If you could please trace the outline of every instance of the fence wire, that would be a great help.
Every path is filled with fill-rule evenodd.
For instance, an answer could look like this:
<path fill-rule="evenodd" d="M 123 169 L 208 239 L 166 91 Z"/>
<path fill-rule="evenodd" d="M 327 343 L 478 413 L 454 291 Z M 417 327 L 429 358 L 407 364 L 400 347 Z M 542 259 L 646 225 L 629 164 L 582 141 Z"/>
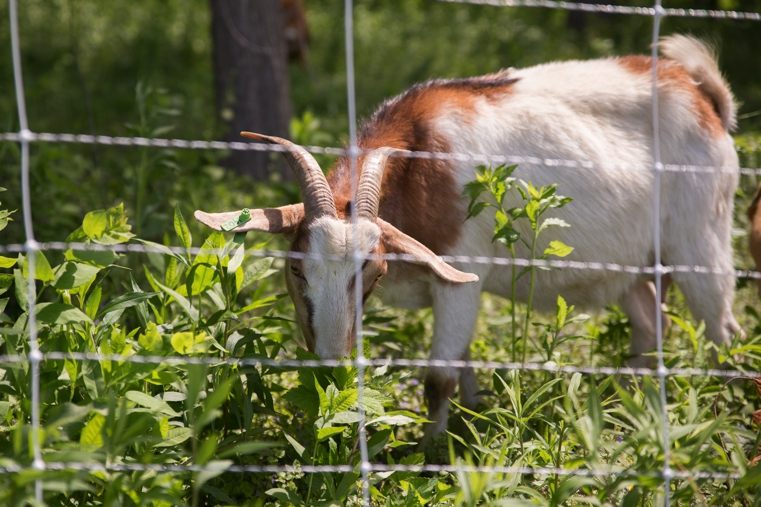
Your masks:
<path fill-rule="evenodd" d="M 131 254 L 163 254 L 167 255 L 210 254 L 222 255 L 229 252 L 208 249 L 170 247 L 153 243 L 107 245 L 73 242 L 36 242 L 33 229 L 31 190 L 29 176 L 29 150 L 32 143 L 98 144 L 111 146 L 211 150 L 246 150 L 283 152 L 282 146 L 252 143 L 60 133 L 33 132 L 28 125 L 21 60 L 17 0 L 8 0 L 12 56 L 19 131 L 0 133 L 0 141 L 19 143 L 20 149 L 20 169 L 25 243 L 0 245 L 0 253 L 23 253 L 27 255 L 29 354 L 0 354 L 0 368 L 28 364 L 30 368 L 32 469 L 36 471 L 193 473 L 219 470 L 209 465 L 183 464 L 70 462 L 44 461 L 40 440 L 40 368 L 42 363 L 54 361 L 112 361 L 173 366 L 193 365 L 251 367 L 283 369 L 353 366 L 358 369 L 358 398 L 363 398 L 363 377 L 366 369 L 379 367 L 410 368 L 446 367 L 534 371 L 567 374 L 656 377 L 659 381 L 664 460 L 662 468 L 646 476 L 663 480 L 665 506 L 670 504 L 669 482 L 675 479 L 701 479 L 724 480 L 741 478 L 737 471 L 709 472 L 671 468 L 669 454 L 671 448 L 667 410 L 666 378 L 673 377 L 753 378 L 756 373 L 712 368 L 689 368 L 667 367 L 663 346 L 663 333 L 660 304 L 656 305 L 657 368 L 641 368 L 522 362 L 393 358 L 370 359 L 364 355 L 361 311 L 356 312 L 356 358 L 352 360 L 302 360 L 272 357 L 224 357 L 128 355 L 85 352 L 41 351 L 37 338 L 34 256 L 46 251 L 89 250 Z M 752 167 L 736 168 L 664 163 L 660 159 L 656 68 L 658 56 L 656 44 L 659 38 L 661 18 L 668 16 L 750 21 L 761 21 L 761 13 L 727 10 L 664 8 L 658 0 L 651 6 L 633 6 L 547 0 L 441 0 L 445 2 L 514 7 L 560 9 L 609 14 L 648 16 L 653 18 L 652 43 L 652 102 L 654 138 L 653 165 L 648 168 L 610 164 L 611 168 L 652 171 L 654 176 L 653 203 L 654 248 L 655 256 L 652 266 L 635 266 L 604 262 L 505 258 L 481 256 L 441 256 L 442 260 L 460 265 L 475 264 L 509 265 L 616 272 L 653 276 L 656 288 L 656 301 L 661 301 L 662 277 L 672 273 L 761 279 L 761 273 L 750 270 L 718 270 L 709 266 L 681 265 L 662 265 L 660 257 L 660 184 L 663 173 L 706 173 L 729 172 L 761 177 L 761 168 Z M 230 473 L 304 473 L 359 472 L 364 505 L 370 505 L 370 488 L 375 474 L 403 472 L 464 473 L 576 476 L 593 478 L 643 476 L 642 472 L 609 466 L 597 468 L 577 468 L 526 466 L 476 466 L 460 463 L 448 465 L 412 465 L 375 463 L 369 460 L 364 411 L 360 402 L 359 445 L 361 460 L 358 468 L 350 465 L 225 465 L 224 471 Z M 354 81 L 353 26 L 353 0 L 344 0 L 344 9 L 349 147 L 307 146 L 307 150 L 316 154 L 348 157 L 354 171 L 357 158 L 364 153 L 357 145 L 356 95 Z M 499 163 L 571 169 L 595 169 L 591 161 L 541 158 L 523 154 L 502 155 L 418 151 L 391 155 L 488 164 Z M 307 254 L 275 250 L 249 249 L 247 255 L 259 257 L 308 258 Z M 28 469 L 17 465 L 1 464 L 0 473 L 20 473 Z M 38 502 L 43 502 L 44 480 L 40 477 L 35 480 L 35 495 Z M 417 259 L 407 255 L 387 254 L 381 258 L 391 261 L 407 261 Z M 361 275 L 357 277 L 355 306 L 362 308 Z M 356 252 L 353 259 L 359 275 L 365 257 Z"/>

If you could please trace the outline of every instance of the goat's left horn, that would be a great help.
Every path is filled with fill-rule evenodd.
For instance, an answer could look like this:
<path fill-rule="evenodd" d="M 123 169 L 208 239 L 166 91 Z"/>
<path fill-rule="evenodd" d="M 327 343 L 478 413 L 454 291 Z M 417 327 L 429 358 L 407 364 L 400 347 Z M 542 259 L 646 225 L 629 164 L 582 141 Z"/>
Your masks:
<path fill-rule="evenodd" d="M 378 217 L 381 186 L 384 172 L 387 160 L 391 154 L 406 151 L 388 147 L 384 147 L 373 150 L 370 154 L 366 156 L 362 169 L 357 191 L 356 204 L 357 213 L 359 217 L 374 219 Z"/>
<path fill-rule="evenodd" d="M 326 215 L 336 219 L 337 214 L 332 193 L 326 178 L 314 157 L 304 148 L 288 140 L 273 136 L 269 136 L 251 132 L 241 131 L 241 136 L 259 141 L 280 145 L 286 149 L 284 153 L 298 180 L 304 202 L 305 219 L 309 221 Z"/>

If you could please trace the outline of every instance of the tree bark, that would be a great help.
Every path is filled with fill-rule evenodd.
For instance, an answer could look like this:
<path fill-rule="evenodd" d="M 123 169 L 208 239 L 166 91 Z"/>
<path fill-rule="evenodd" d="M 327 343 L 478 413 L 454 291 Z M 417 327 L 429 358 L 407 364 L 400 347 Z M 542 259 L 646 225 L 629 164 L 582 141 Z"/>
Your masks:
<path fill-rule="evenodd" d="M 210 0 L 213 48 L 215 96 L 218 119 L 225 127 L 225 141 L 241 141 L 239 131 L 246 130 L 284 137 L 288 136 L 291 111 L 287 61 L 287 47 L 282 9 L 279 0 Z M 286 178 L 285 164 L 272 162 L 271 154 L 267 152 L 249 151 L 233 151 L 221 164 L 240 173 L 248 174 L 257 179 L 268 179 L 273 172 L 279 172 Z"/>

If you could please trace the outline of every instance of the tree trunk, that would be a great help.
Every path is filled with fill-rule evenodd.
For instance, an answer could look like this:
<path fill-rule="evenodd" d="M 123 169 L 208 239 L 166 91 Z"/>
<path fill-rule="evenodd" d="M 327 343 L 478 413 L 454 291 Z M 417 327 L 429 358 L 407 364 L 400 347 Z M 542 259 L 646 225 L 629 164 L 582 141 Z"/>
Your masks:
<path fill-rule="evenodd" d="M 291 113 L 287 61 L 287 48 L 282 11 L 279 0 L 210 0 L 213 49 L 215 95 L 218 118 L 225 126 L 226 132 L 224 139 L 230 141 L 241 141 L 239 131 L 246 130 L 284 137 L 288 136 Z M 257 179 L 268 179 L 273 170 L 287 177 L 284 163 L 272 163 L 271 153 L 254 151 L 234 151 L 221 164 L 240 173 L 248 174 Z"/>

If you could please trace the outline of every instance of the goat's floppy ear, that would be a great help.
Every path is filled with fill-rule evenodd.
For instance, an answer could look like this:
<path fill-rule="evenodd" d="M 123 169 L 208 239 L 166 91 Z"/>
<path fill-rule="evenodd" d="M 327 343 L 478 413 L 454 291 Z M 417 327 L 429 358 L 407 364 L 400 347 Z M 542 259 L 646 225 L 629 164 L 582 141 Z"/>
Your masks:
<path fill-rule="evenodd" d="M 298 228 L 304 217 L 304 205 L 300 203 L 276 208 L 254 209 L 249 210 L 250 220 L 228 232 L 234 232 L 257 231 L 273 233 L 289 233 L 294 231 Z M 232 219 L 239 217 L 242 210 L 230 212 L 208 213 L 196 209 L 193 216 L 200 222 L 215 230 L 223 230 L 222 225 Z"/>
<path fill-rule="evenodd" d="M 432 251 L 424 245 L 378 217 L 377 223 L 381 229 L 383 245 L 387 253 L 405 254 L 413 257 L 405 261 L 427 266 L 437 276 L 442 280 L 451 283 L 464 283 L 475 282 L 479 279 L 477 275 L 460 271 L 444 262 Z"/>

